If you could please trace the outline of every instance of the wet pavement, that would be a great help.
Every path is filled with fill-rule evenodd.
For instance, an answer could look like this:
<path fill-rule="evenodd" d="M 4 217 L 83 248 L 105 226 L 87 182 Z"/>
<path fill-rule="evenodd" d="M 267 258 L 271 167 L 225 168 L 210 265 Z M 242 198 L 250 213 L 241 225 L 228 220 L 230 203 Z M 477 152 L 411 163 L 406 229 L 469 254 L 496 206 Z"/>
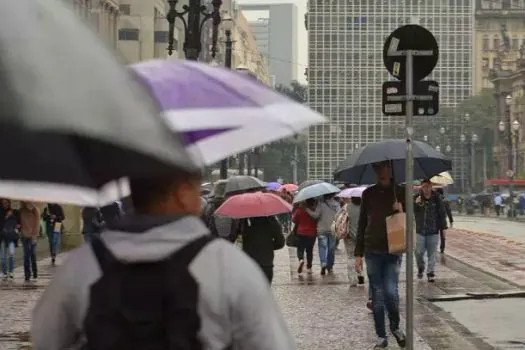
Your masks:
<path fill-rule="evenodd" d="M 498 236 L 504 237 L 516 241 L 525 243 L 525 222 L 521 221 L 514 221 L 506 218 L 484 217 L 460 216 L 455 216 L 454 227 L 458 229 L 462 229 L 479 232 L 492 234 Z"/>
<path fill-rule="evenodd" d="M 435 302 L 436 299 L 476 293 L 491 294 L 518 291 L 517 285 L 491 275 L 492 271 L 484 272 L 482 267 L 491 264 L 494 260 L 483 258 L 495 256 L 499 248 L 510 253 L 499 252 L 499 259 L 514 254 L 525 253 L 525 248 L 494 236 L 460 230 L 450 230 L 446 255 L 439 255 L 436 283 L 430 284 L 424 280 L 415 280 L 415 294 L 417 298 L 415 305 L 416 350 L 437 349 L 468 350 L 519 349 L 519 333 L 515 333 L 510 326 L 505 328 L 505 324 L 523 326 L 525 319 L 521 312 L 510 317 L 506 312 L 522 308 L 524 298 L 514 305 L 514 299 L 506 299 L 504 307 L 495 307 L 503 301 L 499 299 L 494 301 L 471 305 L 473 301 Z M 371 314 L 366 308 L 367 287 L 350 287 L 347 276 L 346 253 L 342 244 L 337 252 L 334 276 L 320 276 L 317 249 L 314 256 L 314 274 L 310 277 L 297 275 L 295 249 L 286 248 L 276 252 L 273 290 L 300 350 L 370 349 L 375 336 Z M 49 281 L 53 271 L 48 258 L 39 262 L 41 274 L 37 282 L 28 284 L 23 282 L 23 271 L 17 267 L 15 281 L 0 283 L 0 298 L 5 306 L 0 321 L 0 349 L 12 349 L 29 348 L 29 332 L 31 312 L 36 301 Z M 400 289 L 402 316 L 404 315 L 405 275 L 404 263 L 400 275 Z M 469 315 L 471 308 L 483 322 L 476 324 L 476 317 Z M 390 349 L 398 349 L 397 345 L 391 344 Z M 494 321 L 494 331 L 489 330 Z M 470 266 L 476 264 L 480 265 L 475 268 Z"/>

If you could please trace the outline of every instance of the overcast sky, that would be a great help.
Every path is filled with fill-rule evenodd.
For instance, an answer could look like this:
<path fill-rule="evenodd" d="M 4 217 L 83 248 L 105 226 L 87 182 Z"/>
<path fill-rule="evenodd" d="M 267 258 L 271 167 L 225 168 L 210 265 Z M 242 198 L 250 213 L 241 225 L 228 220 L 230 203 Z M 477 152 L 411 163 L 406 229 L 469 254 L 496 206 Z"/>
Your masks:
<path fill-rule="evenodd" d="M 295 3 L 298 9 L 298 43 L 293 43 L 298 46 L 298 57 L 297 62 L 294 62 L 295 67 L 297 70 L 297 74 L 300 82 L 305 83 L 304 70 L 307 66 L 307 32 L 304 26 L 304 15 L 306 11 L 306 4 L 307 0 L 238 0 L 240 4 L 247 3 L 258 3 L 256 4 L 265 3 Z M 253 17 L 259 17 L 254 12 Z M 247 16 L 249 20 L 253 18 Z M 274 58 L 280 59 L 280 57 L 276 57 Z M 269 58 L 271 61 L 272 57 Z"/>

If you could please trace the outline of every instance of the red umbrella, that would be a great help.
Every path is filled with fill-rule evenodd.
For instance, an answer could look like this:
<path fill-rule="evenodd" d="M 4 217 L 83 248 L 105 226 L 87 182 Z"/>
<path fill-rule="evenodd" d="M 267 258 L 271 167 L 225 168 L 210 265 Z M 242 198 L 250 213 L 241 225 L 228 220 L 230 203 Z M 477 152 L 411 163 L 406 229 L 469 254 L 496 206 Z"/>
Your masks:
<path fill-rule="evenodd" d="M 266 217 L 291 212 L 292 206 L 277 195 L 271 193 L 255 192 L 235 195 L 227 199 L 215 212 L 216 215 L 220 215 L 238 219 L 254 217 Z"/>
<path fill-rule="evenodd" d="M 279 190 L 285 189 L 290 192 L 293 192 L 297 190 L 298 188 L 298 186 L 292 183 L 288 183 L 290 184 L 285 184 L 280 187 Z"/>

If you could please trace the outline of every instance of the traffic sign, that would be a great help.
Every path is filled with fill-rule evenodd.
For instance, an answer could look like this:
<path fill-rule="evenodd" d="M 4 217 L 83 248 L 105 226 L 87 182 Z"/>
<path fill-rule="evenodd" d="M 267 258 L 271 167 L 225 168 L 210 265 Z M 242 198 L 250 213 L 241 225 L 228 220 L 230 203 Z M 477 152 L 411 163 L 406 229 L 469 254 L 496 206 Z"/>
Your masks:
<path fill-rule="evenodd" d="M 413 105 L 414 115 L 427 116 L 437 115 L 439 108 L 439 84 L 435 81 L 427 80 L 417 82 L 414 86 Z M 406 113 L 406 104 L 407 100 L 406 95 L 406 84 L 402 81 L 388 81 L 383 83 L 382 90 L 382 106 L 383 114 L 389 116 L 404 116 Z"/>
<path fill-rule="evenodd" d="M 392 32 L 385 42 L 383 50 L 383 59 L 385 67 L 393 77 L 399 80 L 405 80 L 406 74 L 406 50 L 419 51 L 413 54 L 413 80 L 418 81 L 423 79 L 429 75 L 435 67 L 438 61 L 439 51 L 437 42 L 432 33 L 420 25 L 410 24 L 398 28 Z M 431 55 L 423 55 L 422 51 L 429 51 Z"/>

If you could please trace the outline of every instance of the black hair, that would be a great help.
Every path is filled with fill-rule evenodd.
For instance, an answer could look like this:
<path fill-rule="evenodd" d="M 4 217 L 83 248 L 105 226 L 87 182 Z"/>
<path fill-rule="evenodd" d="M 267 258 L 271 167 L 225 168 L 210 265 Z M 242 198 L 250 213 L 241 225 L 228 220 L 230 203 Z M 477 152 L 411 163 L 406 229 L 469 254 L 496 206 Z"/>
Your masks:
<path fill-rule="evenodd" d="M 201 180 L 201 173 L 178 172 L 167 176 L 140 178 L 131 178 L 130 180 L 131 200 L 136 211 L 144 213 L 148 212 L 151 206 L 163 199 L 170 194 L 171 188 L 178 183 L 190 182 L 193 181 L 197 182 Z"/>
<path fill-rule="evenodd" d="M 359 197 L 351 197 L 351 201 L 354 205 L 359 206 L 361 205 L 361 198 Z"/>

